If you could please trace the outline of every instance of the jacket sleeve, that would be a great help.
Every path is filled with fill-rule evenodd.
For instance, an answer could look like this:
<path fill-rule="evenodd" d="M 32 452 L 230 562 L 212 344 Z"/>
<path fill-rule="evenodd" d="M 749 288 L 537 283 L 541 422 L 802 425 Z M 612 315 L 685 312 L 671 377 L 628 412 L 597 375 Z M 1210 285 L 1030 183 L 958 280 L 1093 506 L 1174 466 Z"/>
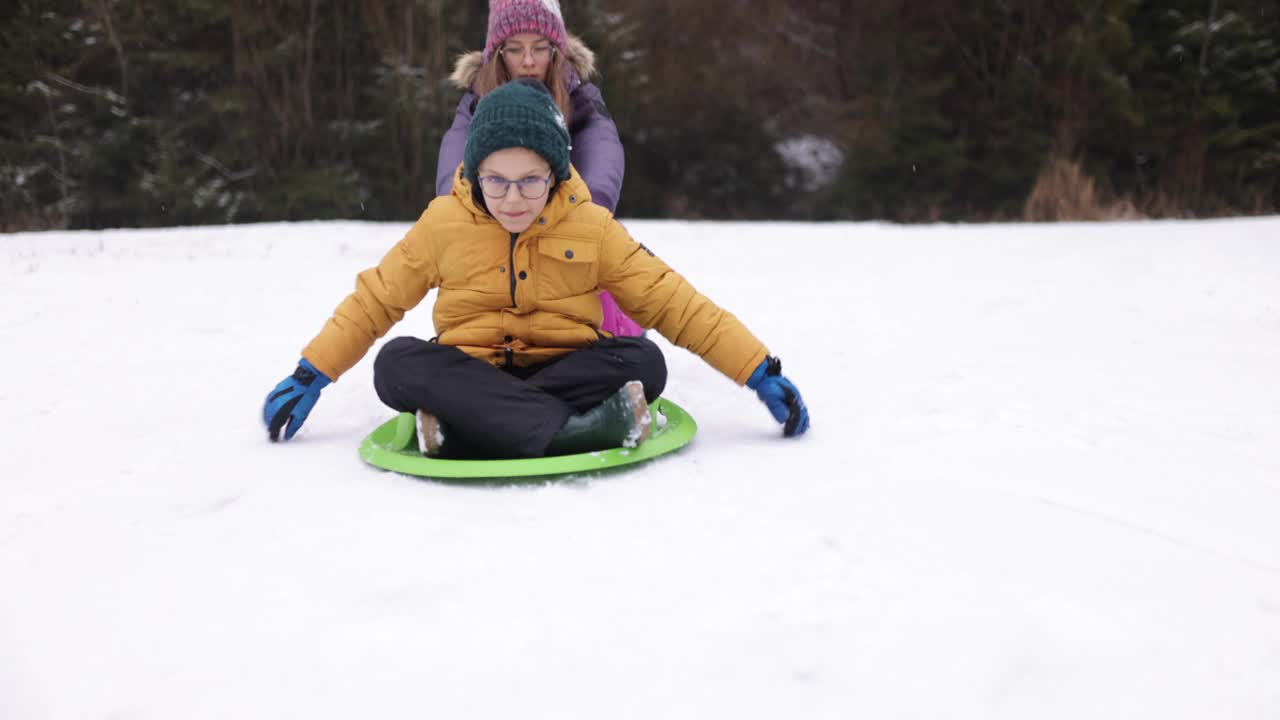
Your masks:
<path fill-rule="evenodd" d="M 453 123 L 442 138 L 438 158 L 436 178 L 436 192 L 438 197 L 450 194 L 455 173 L 464 156 L 466 135 L 472 116 L 472 107 L 476 99 L 472 92 L 465 92 L 458 105 Z"/>
<path fill-rule="evenodd" d="M 592 83 L 584 83 L 575 92 L 571 162 L 588 185 L 594 203 L 614 212 L 620 197 L 625 169 L 624 150 L 615 124 L 605 104 L 599 89 Z"/>
<path fill-rule="evenodd" d="M 716 305 L 647 248 L 633 240 L 619 222 L 610 217 L 601 250 L 600 286 L 611 293 L 624 311 L 643 326 L 653 328 L 671 342 L 698 355 L 710 365 L 740 385 L 744 384 L 758 365 L 768 356 L 767 348 L 731 313 Z"/>
<path fill-rule="evenodd" d="M 429 209 L 408 232 L 382 259 L 379 264 L 358 274 L 354 291 L 343 300 L 320 332 L 302 351 L 302 355 L 329 378 L 335 381 L 361 359 L 376 340 L 384 335 L 438 283 L 438 274 L 431 247 L 431 236 L 428 226 Z"/>

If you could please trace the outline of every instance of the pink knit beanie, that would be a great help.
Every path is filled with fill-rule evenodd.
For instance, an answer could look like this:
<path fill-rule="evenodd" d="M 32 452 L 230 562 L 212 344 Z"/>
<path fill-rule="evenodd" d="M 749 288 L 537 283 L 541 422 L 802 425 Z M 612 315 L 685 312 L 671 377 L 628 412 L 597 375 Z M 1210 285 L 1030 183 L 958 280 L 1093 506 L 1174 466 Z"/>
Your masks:
<path fill-rule="evenodd" d="M 505 41 L 514 35 L 526 32 L 539 34 L 551 41 L 562 54 L 567 52 L 567 32 L 562 16 L 558 0 L 490 0 L 487 36 L 482 61 L 487 63 Z"/>

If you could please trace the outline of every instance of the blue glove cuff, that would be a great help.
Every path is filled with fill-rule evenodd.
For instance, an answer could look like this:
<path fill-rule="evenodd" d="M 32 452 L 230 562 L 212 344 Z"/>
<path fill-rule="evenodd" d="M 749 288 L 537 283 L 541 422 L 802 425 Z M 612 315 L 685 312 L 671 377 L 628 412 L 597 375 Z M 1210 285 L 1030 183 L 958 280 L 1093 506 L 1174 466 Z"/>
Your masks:
<path fill-rule="evenodd" d="M 293 375 L 293 379 L 303 386 L 317 390 L 322 389 L 333 381 L 313 366 L 305 357 L 298 361 L 298 366 Z"/>
<path fill-rule="evenodd" d="M 781 375 L 781 360 L 772 356 L 767 356 L 756 368 L 745 384 L 749 389 L 756 390 L 760 384 L 768 375 Z"/>

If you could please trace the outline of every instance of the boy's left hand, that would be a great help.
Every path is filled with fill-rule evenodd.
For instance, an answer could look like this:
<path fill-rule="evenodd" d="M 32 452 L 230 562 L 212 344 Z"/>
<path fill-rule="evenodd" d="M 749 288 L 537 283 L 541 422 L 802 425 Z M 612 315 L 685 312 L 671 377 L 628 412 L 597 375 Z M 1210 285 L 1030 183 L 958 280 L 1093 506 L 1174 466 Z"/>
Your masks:
<path fill-rule="evenodd" d="M 803 434 L 809 427 L 809 414 L 798 389 L 786 378 L 781 374 L 781 362 L 777 358 L 769 357 L 758 366 L 746 383 L 747 387 L 756 391 L 759 398 L 768 408 L 776 420 L 784 425 L 784 436 L 791 437 Z"/>

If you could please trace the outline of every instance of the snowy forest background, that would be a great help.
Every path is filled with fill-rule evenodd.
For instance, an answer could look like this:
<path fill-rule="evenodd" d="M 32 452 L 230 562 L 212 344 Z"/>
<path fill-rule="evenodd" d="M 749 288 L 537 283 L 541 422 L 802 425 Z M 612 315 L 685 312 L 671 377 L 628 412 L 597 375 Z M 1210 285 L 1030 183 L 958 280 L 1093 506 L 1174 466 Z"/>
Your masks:
<path fill-rule="evenodd" d="M 1273 0 L 794 0 L 564 0 L 565 22 L 597 52 L 602 87 L 627 149 L 627 175 L 619 215 L 630 217 L 745 219 L 885 219 L 898 221 L 1184 217 L 1275 213 L 1280 203 L 1280 3 Z M 459 94 L 446 80 L 456 55 L 482 46 L 487 9 L 485 0 L 14 0 L 0 4 L 0 230 L 145 226 L 334 218 L 401 220 L 415 218 L 431 196 L 439 137 L 449 125 Z"/>

